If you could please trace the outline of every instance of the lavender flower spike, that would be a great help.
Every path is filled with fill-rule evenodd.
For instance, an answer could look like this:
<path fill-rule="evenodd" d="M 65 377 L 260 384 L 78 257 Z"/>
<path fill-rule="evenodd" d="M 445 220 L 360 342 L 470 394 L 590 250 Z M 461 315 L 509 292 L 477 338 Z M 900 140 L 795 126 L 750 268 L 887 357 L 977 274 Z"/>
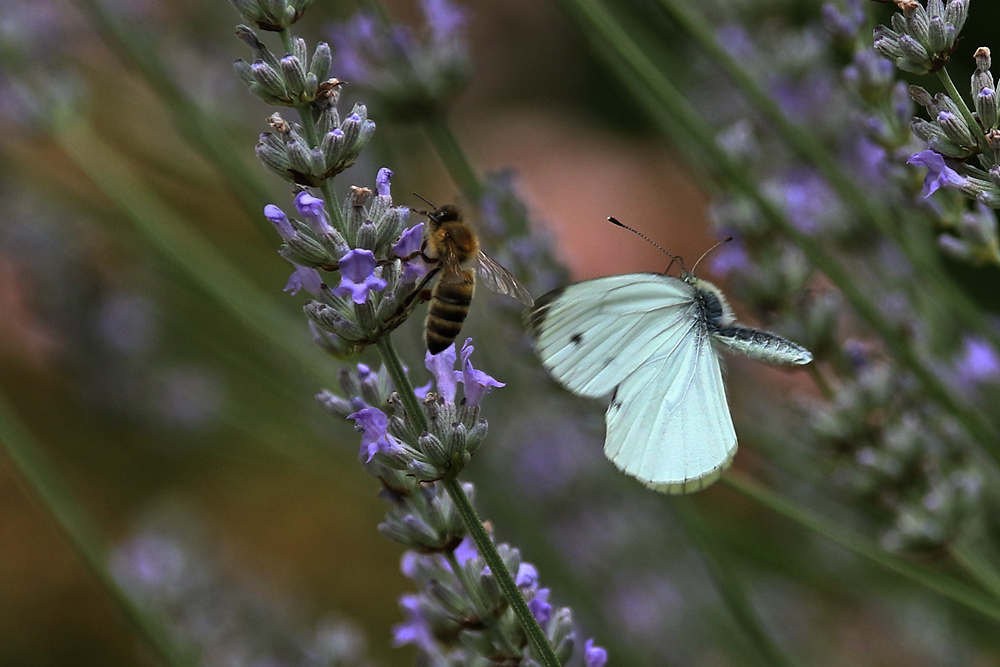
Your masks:
<path fill-rule="evenodd" d="M 462 371 L 456 371 L 456 380 L 460 377 L 463 383 L 466 404 L 472 406 L 478 406 L 486 393 L 493 387 L 502 387 L 506 384 L 496 380 L 482 371 L 477 370 L 472 366 L 470 358 L 473 351 L 472 338 L 467 338 L 461 351 L 462 365 Z"/>
<path fill-rule="evenodd" d="M 350 294 L 355 304 L 363 304 L 367 299 L 368 291 L 380 291 L 386 287 L 387 282 L 383 279 L 374 275 L 377 262 L 372 251 L 364 249 L 354 249 L 347 253 L 339 262 L 339 267 L 342 277 L 340 285 L 332 291 L 336 296 L 346 296 Z"/>
<path fill-rule="evenodd" d="M 434 376 L 438 394 L 445 403 L 454 403 L 457 391 L 456 372 L 454 368 L 457 356 L 454 344 L 434 356 L 428 351 L 425 356 L 425 366 Z"/>
<path fill-rule="evenodd" d="M 391 455 L 399 448 L 387 432 L 388 418 L 381 410 L 370 406 L 348 416 L 356 422 L 355 428 L 363 433 L 360 455 L 366 456 L 365 463 L 371 462 L 376 453 Z"/>
<path fill-rule="evenodd" d="M 907 162 L 914 165 L 927 167 L 929 170 L 924 182 L 923 191 L 923 197 L 929 197 L 941 187 L 960 189 L 967 184 L 967 179 L 948 166 L 943 156 L 932 150 L 925 150 L 911 156 Z"/>

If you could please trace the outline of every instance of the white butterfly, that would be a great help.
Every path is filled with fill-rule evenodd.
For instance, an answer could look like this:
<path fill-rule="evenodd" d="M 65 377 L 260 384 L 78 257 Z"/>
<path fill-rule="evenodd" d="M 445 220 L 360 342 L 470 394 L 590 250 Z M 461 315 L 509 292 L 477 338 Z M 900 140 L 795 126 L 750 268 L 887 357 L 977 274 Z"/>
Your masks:
<path fill-rule="evenodd" d="M 583 281 L 543 295 L 525 317 L 544 367 L 570 391 L 588 397 L 612 396 L 606 415 L 605 454 L 618 468 L 659 492 L 678 494 L 700 490 L 717 479 L 731 463 L 738 444 L 728 406 L 717 347 L 767 362 L 788 365 L 808 364 L 813 358 L 809 350 L 774 334 L 740 325 L 720 289 L 686 271 L 680 279 L 659 274 L 628 274 Z"/>

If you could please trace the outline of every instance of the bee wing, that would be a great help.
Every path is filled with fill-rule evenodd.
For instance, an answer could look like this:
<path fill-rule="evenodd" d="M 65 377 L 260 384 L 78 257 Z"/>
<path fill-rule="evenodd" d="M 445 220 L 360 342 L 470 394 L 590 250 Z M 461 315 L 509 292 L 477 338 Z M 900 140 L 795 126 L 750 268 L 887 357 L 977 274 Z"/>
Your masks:
<path fill-rule="evenodd" d="M 478 273 L 488 288 L 497 293 L 511 296 L 517 299 L 529 307 L 534 305 L 534 301 L 530 293 L 510 272 L 480 250 L 477 257 L 478 261 Z"/>
<path fill-rule="evenodd" d="M 439 264 L 441 270 L 439 280 L 445 282 L 464 282 L 465 278 L 465 271 L 457 255 L 453 252 L 446 252 L 440 257 Z"/>

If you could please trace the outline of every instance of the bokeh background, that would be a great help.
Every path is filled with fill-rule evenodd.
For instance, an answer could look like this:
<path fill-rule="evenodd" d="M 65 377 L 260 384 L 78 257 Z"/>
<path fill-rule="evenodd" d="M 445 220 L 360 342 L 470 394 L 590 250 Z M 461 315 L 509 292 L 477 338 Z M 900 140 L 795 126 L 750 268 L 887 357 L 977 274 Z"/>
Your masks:
<path fill-rule="evenodd" d="M 182 120 L 107 40 L 85 5 L 58 0 L 6 0 L 0 10 L 3 68 L 0 182 L 0 391 L 24 426 L 112 548 L 110 563 L 124 582 L 161 587 L 160 607 L 185 631 L 219 647 L 212 664 L 255 664 L 258 647 L 279 647 L 278 656 L 325 641 L 364 646 L 374 665 L 413 664 L 411 649 L 389 647 L 392 626 L 403 619 L 396 600 L 411 587 L 398 571 L 402 549 L 375 531 L 385 508 L 375 482 L 356 464 L 358 435 L 314 404 L 321 387 L 335 388 L 339 361 L 312 350 L 299 298 L 281 293 L 291 267 L 274 253 L 278 240 L 187 141 Z M 492 435 L 467 473 L 478 485 L 477 503 L 499 537 L 520 547 L 553 590 L 555 601 L 573 607 L 582 632 L 612 650 L 612 664 L 754 665 L 683 525 L 700 516 L 707 541 L 731 560 L 764 624 L 800 663 L 871 665 L 993 665 L 1000 654 L 995 626 L 855 557 L 720 486 L 683 500 L 658 497 L 617 474 L 600 454 L 602 407 L 567 397 L 535 376 L 511 306 L 481 295 L 468 324 L 482 367 L 509 384 L 487 402 Z M 454 131 L 479 173 L 509 167 L 537 230 L 546 230 L 572 278 L 664 269 L 667 261 L 655 248 L 603 221 L 612 214 L 677 254 L 694 259 L 714 241 L 708 226 L 710 187 L 659 134 L 556 3 L 469 0 L 468 38 L 474 75 L 450 108 Z M 155 664 L 7 460 L 0 459 L 0 664 L 24 667 Z M 256 164 L 252 149 L 271 109 L 247 92 L 232 73 L 232 62 L 248 54 L 232 32 L 238 17 L 227 2 L 108 0 L 102 3 L 169 65 L 168 75 L 218 122 L 233 162 L 259 179 L 258 201 L 290 208 L 290 190 Z M 379 127 L 374 143 L 337 184 L 372 186 L 378 167 L 392 167 L 395 202 L 421 207 L 410 191 L 442 204 L 459 196 L 421 127 L 396 120 L 349 84 L 341 109 L 360 98 Z M 136 211 L 195 232 L 289 323 L 285 347 L 273 344 L 223 306 L 206 282 L 183 267 L 201 256 L 174 256 L 136 218 Z M 753 474 L 778 444 L 755 446 L 755 435 L 814 394 L 808 380 L 737 361 L 730 364 L 730 384 L 742 445 L 736 467 Z M 977 0 L 954 76 L 967 81 L 971 50 L 990 41 L 1000 6 Z M 295 29 L 312 44 L 358 8 L 351 3 L 318 1 Z M 815 23 L 819 2 L 745 1 L 742 9 L 796 25 Z M 397 336 L 412 368 L 420 369 L 420 322 L 410 322 Z M 72 137 L 52 137 L 43 118 L 54 111 L 80 122 Z M 420 23 L 415 3 L 394 0 L 384 5 L 400 22 Z M 694 66 L 681 77 L 693 92 L 712 86 Z M 974 272 L 963 278 L 972 287 L 997 277 Z M 193 253 L 179 235 L 175 253 Z M 94 137 L 112 153 L 94 152 Z M 883 21 L 889 9 L 871 5 Z M 109 188 L 96 173 L 125 188 Z"/>

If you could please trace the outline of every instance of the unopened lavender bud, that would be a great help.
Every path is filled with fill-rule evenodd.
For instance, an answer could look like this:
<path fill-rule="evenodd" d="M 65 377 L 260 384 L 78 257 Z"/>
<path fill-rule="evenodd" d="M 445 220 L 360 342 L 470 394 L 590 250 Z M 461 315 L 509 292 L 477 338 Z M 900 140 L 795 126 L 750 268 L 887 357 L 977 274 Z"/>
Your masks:
<path fill-rule="evenodd" d="M 997 95 L 995 90 L 989 87 L 982 87 L 975 98 L 975 104 L 981 125 L 987 131 L 995 127 L 1000 113 L 1000 105 L 998 105 Z"/>
<path fill-rule="evenodd" d="M 279 69 L 278 60 L 249 27 L 244 25 L 238 25 L 235 32 L 236 36 L 250 48 L 253 55 L 253 61 L 264 63 L 270 66 L 275 70 Z"/>
<path fill-rule="evenodd" d="M 451 461 L 450 453 L 443 443 L 434 435 L 430 433 L 424 433 L 419 438 L 418 442 L 420 449 L 424 454 L 429 462 L 438 468 L 443 469 L 447 469 Z"/>
<path fill-rule="evenodd" d="M 251 64 L 242 59 L 237 59 L 234 63 L 234 70 L 240 80 L 247 86 L 255 86 L 256 82 Z"/>
<path fill-rule="evenodd" d="M 478 582 L 483 606 L 487 609 L 498 609 L 504 602 L 503 594 L 495 577 L 490 571 L 486 571 L 480 572 Z"/>
<path fill-rule="evenodd" d="M 920 86 L 912 85 L 908 87 L 910 95 L 914 101 L 921 106 L 929 109 L 934 103 L 934 99 L 928 91 Z"/>
<path fill-rule="evenodd" d="M 333 169 L 344 154 L 346 147 L 346 138 L 343 132 L 340 128 L 335 128 L 323 135 L 320 144 L 320 148 L 323 154 L 325 167 L 324 171 Z"/>
<path fill-rule="evenodd" d="M 323 390 L 317 394 L 316 398 L 320 405 L 337 416 L 346 419 L 350 414 L 358 412 L 364 405 L 358 405 L 359 401 L 352 402 L 344 399 L 329 391 Z"/>
<path fill-rule="evenodd" d="M 467 438 L 467 430 L 463 424 L 459 423 L 454 425 L 451 432 L 448 437 L 448 447 L 449 457 L 459 457 L 465 453 Z"/>
<path fill-rule="evenodd" d="M 956 116 L 962 117 L 962 110 L 951 98 L 943 93 L 939 93 L 934 96 L 932 105 L 929 109 L 934 116 L 944 111 L 946 111 Z"/>
<path fill-rule="evenodd" d="M 989 169 L 989 177 L 991 181 L 996 185 L 1000 186 L 1000 166 L 995 165 Z"/>
<path fill-rule="evenodd" d="M 976 146 L 976 142 L 969 127 L 961 117 L 948 111 L 941 111 L 937 117 L 937 121 L 946 135 L 950 140 L 958 145 L 971 148 Z"/>
<path fill-rule="evenodd" d="M 374 224 L 370 221 L 365 220 L 361 225 L 357 232 L 356 239 L 356 247 L 374 251 L 376 247 L 377 231 Z"/>
<path fill-rule="evenodd" d="M 334 309 L 327 305 L 311 299 L 303 307 L 306 316 L 319 326 L 347 340 L 363 340 L 365 331 L 355 323 L 342 316 Z"/>
<path fill-rule="evenodd" d="M 923 119 L 914 117 L 910 122 L 911 130 L 915 136 L 926 142 L 928 142 L 935 138 L 944 137 L 943 130 L 936 124 L 930 122 Z"/>
<path fill-rule="evenodd" d="M 399 304 L 398 298 L 394 292 L 387 292 L 382 297 L 376 311 L 376 317 L 379 322 L 386 322 L 395 315 Z"/>
<path fill-rule="evenodd" d="M 974 246 L 990 251 L 995 254 L 996 250 L 1000 246 L 998 242 L 996 214 L 991 210 L 980 206 L 979 210 L 964 212 L 958 226 L 960 235 Z"/>
<path fill-rule="evenodd" d="M 263 62 L 256 62 L 251 65 L 251 72 L 254 80 L 261 88 L 261 90 L 276 100 L 288 100 L 288 96 L 282 76 L 279 73 L 279 69 Z"/>
<path fill-rule="evenodd" d="M 457 593 L 449 587 L 436 580 L 431 580 L 427 586 L 427 591 L 430 597 L 448 612 L 448 614 L 454 618 L 462 618 L 468 616 L 477 610 L 470 607 L 469 603 L 464 596 Z"/>
<path fill-rule="evenodd" d="M 914 73 L 921 74 L 928 73 L 931 69 L 932 65 L 926 49 L 915 39 L 908 35 L 904 34 L 899 37 L 898 44 L 903 56 L 896 64 L 900 69 Z"/>
<path fill-rule="evenodd" d="M 560 664 L 565 664 L 572 655 L 574 648 L 574 635 L 572 625 L 572 616 L 569 608 L 560 608 L 554 612 L 549 624 L 547 635 Z"/>
<path fill-rule="evenodd" d="M 319 42 L 317 45 L 312 57 L 309 68 L 309 74 L 313 76 L 319 81 L 323 81 L 327 80 L 332 63 L 331 49 L 326 42 Z"/>
<path fill-rule="evenodd" d="M 285 87 L 291 97 L 300 100 L 306 99 L 306 93 L 312 93 L 306 83 L 306 75 L 305 68 L 301 60 L 295 56 L 291 55 L 287 55 L 280 60 L 282 74 L 284 79 Z"/>
<path fill-rule="evenodd" d="M 297 234 L 286 241 L 287 246 L 292 250 L 300 257 L 306 260 L 308 266 L 322 266 L 334 263 L 336 262 L 336 256 L 332 255 L 315 240 L 303 234 Z"/>
<path fill-rule="evenodd" d="M 949 46 L 949 42 L 946 27 L 941 17 L 932 17 L 929 22 L 927 39 L 928 49 L 931 53 L 943 53 Z"/>
<path fill-rule="evenodd" d="M 488 425 L 485 420 L 481 420 L 471 429 L 467 432 L 465 449 L 470 454 L 474 454 L 482 444 L 488 432 Z"/>
<path fill-rule="evenodd" d="M 313 168 L 310 149 L 303 139 L 296 134 L 291 134 L 285 147 L 285 151 L 289 161 L 292 170 L 301 174 L 309 175 L 313 172 Z"/>
<path fill-rule="evenodd" d="M 992 74 L 987 70 L 979 70 L 977 69 L 971 78 L 971 89 L 973 97 L 979 94 L 983 88 L 995 89 L 995 84 Z"/>
<path fill-rule="evenodd" d="M 954 33 L 953 39 L 960 33 L 966 21 L 969 10 L 969 4 L 968 0 L 953 0 L 946 5 L 944 17 L 946 23 L 953 29 Z"/>
<path fill-rule="evenodd" d="M 916 40 L 922 43 L 928 43 L 929 23 L 930 19 L 924 7 L 915 2 L 905 4 L 900 7 L 905 18 L 906 32 Z"/>
<path fill-rule="evenodd" d="M 407 474 L 419 481 L 428 482 L 436 481 L 443 476 L 437 467 L 416 459 L 413 459 L 407 462 L 406 469 Z"/>

